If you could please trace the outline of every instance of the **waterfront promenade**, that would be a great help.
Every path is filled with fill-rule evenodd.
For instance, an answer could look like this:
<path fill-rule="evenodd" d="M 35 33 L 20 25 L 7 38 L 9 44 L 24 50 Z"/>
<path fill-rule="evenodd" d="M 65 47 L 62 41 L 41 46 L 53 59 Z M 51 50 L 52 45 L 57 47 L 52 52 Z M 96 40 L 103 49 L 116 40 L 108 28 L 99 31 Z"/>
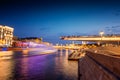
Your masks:
<path fill-rule="evenodd" d="M 110 46 L 108 47 L 98 47 L 86 50 L 86 52 L 85 56 L 80 59 L 79 62 L 79 74 L 80 80 L 120 80 L 120 67 L 119 69 L 120 65 L 120 47 L 116 47 Z"/>

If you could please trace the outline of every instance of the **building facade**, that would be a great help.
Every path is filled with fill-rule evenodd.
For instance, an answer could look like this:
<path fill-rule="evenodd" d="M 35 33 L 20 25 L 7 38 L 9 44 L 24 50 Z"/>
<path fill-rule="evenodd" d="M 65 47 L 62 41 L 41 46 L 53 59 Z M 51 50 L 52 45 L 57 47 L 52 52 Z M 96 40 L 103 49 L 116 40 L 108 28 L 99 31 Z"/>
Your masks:
<path fill-rule="evenodd" d="M 0 46 L 4 47 L 5 46 L 9 46 L 7 47 L 12 46 L 13 38 L 13 34 L 14 28 L 7 26 L 0 25 Z"/>

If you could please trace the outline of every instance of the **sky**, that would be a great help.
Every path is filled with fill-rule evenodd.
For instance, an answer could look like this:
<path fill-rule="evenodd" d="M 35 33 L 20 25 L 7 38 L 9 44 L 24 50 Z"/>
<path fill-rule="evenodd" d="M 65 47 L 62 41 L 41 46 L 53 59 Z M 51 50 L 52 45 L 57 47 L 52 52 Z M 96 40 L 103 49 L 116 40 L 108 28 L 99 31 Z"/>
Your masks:
<path fill-rule="evenodd" d="M 42 37 L 44 41 L 55 43 L 59 43 L 64 42 L 59 39 L 60 36 L 75 35 L 94 35 L 99 34 L 100 31 L 105 31 L 105 33 L 119 33 L 120 31 L 120 27 L 119 29 L 120 23 L 120 1 L 118 0 L 0 0 L 0 25 L 4 25 L 9 26 L 14 28 L 14 35 L 20 37 Z"/>

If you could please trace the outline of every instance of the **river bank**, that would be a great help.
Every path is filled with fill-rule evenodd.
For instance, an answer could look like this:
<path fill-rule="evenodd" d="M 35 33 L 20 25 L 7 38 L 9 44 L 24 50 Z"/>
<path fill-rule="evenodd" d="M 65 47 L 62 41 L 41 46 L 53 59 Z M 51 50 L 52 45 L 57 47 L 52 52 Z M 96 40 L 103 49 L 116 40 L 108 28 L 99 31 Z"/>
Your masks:
<path fill-rule="evenodd" d="M 22 51 L 24 49 L 22 48 L 10 48 L 2 47 L 4 48 L 0 48 L 0 51 Z"/>
<path fill-rule="evenodd" d="M 8 48 L 10 47 L 6 48 L 7 47 L 3 48 L 0 48 L 0 51 L 19 51 L 26 50 L 37 49 L 41 49 L 39 48 Z"/>
<path fill-rule="evenodd" d="M 40 49 L 38 50 L 45 49 L 56 49 L 52 47 L 41 47 L 35 48 L 37 47 L 33 48 L 27 48 L 15 47 L 2 47 L 1 46 L 0 51 L 12 51 L 10 50 L 15 51 L 28 50 L 36 50 Z"/>
<path fill-rule="evenodd" d="M 57 51 L 57 49 L 49 47 L 47 48 L 0 48 L 0 51 L 24 51 L 22 52 L 26 51 L 24 52 L 33 51 L 38 51 L 42 53 L 52 53 Z"/>

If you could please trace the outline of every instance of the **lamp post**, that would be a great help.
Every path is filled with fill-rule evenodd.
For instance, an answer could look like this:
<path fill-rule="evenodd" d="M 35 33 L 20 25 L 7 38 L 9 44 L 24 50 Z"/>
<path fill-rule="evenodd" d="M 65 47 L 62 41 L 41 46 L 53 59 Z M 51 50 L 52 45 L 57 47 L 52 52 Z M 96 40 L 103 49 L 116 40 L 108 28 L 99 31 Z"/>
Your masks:
<path fill-rule="evenodd" d="M 101 37 L 104 35 L 104 32 L 102 31 L 100 32 L 99 33 Z"/>
<path fill-rule="evenodd" d="M 101 32 L 99 32 L 100 37 L 101 35 L 101 41 L 102 43 L 102 38 L 104 34 L 104 32 L 102 30 Z"/>

